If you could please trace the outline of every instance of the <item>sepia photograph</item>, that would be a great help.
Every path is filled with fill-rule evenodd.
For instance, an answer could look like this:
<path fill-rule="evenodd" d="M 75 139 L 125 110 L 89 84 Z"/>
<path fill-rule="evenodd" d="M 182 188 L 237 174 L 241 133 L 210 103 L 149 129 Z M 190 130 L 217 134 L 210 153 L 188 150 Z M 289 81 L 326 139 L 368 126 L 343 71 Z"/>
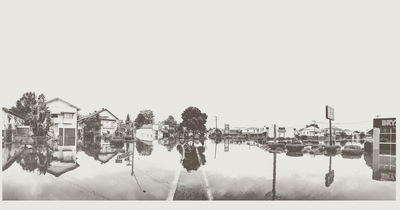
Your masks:
<path fill-rule="evenodd" d="M 321 207 L 339 204 L 352 208 L 394 205 L 397 201 L 396 160 L 396 121 L 400 104 L 397 96 L 400 61 L 399 3 L 395 1 L 372 1 L 350 0 L 327 1 L 307 0 L 302 1 L 222 0 L 187 1 L 179 0 L 120 1 L 90 0 L 53 1 L 47 0 L 23 1 L 1 1 L 0 6 L 0 42 L 2 150 L 1 205 L 12 207 L 18 203 L 30 209 L 31 202 L 55 208 L 79 201 L 89 208 L 93 205 L 111 208 L 119 201 L 122 208 L 146 207 L 142 202 L 163 206 L 172 204 L 241 208 L 289 205 L 294 208 L 301 204 L 310 207 Z"/>

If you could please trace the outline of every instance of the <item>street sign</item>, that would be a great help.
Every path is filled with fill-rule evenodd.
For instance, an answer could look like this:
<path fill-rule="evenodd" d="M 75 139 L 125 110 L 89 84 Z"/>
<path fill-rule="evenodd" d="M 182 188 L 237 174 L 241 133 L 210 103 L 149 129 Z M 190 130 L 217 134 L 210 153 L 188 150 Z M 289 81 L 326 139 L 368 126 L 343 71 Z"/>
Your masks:
<path fill-rule="evenodd" d="M 328 106 L 326 106 L 326 119 L 334 120 L 334 109 L 332 107 Z"/>

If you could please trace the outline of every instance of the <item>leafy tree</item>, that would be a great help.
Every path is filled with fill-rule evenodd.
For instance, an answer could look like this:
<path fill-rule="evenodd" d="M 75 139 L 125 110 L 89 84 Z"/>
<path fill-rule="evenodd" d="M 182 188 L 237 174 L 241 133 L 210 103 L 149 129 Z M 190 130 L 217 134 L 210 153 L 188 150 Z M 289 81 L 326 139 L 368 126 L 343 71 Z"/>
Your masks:
<path fill-rule="evenodd" d="M 84 130 L 86 139 L 87 138 L 91 138 L 89 139 L 95 138 L 96 135 L 100 134 L 101 126 L 102 126 L 99 114 L 95 114 L 97 115 L 91 116 L 89 117 L 84 119 L 83 122 L 85 125 Z"/>
<path fill-rule="evenodd" d="M 162 121 L 162 124 L 167 125 L 171 128 L 169 129 L 172 129 L 177 128 L 178 124 L 175 120 L 173 116 L 169 115 L 169 116 L 166 120 Z"/>
<path fill-rule="evenodd" d="M 144 124 L 153 124 L 154 122 L 154 115 L 152 111 L 150 110 L 141 110 L 140 112 L 145 118 Z"/>
<path fill-rule="evenodd" d="M 340 132 L 340 136 L 343 140 L 344 139 L 347 137 L 347 134 L 344 132 Z"/>
<path fill-rule="evenodd" d="M 361 132 L 360 135 L 360 139 L 364 139 L 365 135 L 366 136 L 365 132 Z"/>
<path fill-rule="evenodd" d="M 205 125 L 207 121 L 207 114 L 203 113 L 196 107 L 191 106 L 184 110 L 185 111 L 181 114 L 183 122 L 182 120 L 181 126 L 185 127 L 190 131 L 192 132 L 194 137 L 197 134 L 206 132 L 206 129 Z"/>
<path fill-rule="evenodd" d="M 10 110 L 26 118 L 24 124 L 30 126 L 35 136 L 42 136 L 47 135 L 52 124 L 51 119 L 51 113 L 46 104 L 46 100 L 45 96 L 41 93 L 36 99 L 36 94 L 33 92 L 28 92 L 23 94 L 23 96 L 16 102 L 16 106 L 11 107 Z"/>
<path fill-rule="evenodd" d="M 139 155 L 144 156 L 150 156 L 152 154 L 153 148 L 155 146 L 151 145 L 148 145 L 144 143 L 141 141 L 137 141 L 136 144 L 136 148 L 139 154 Z"/>
<path fill-rule="evenodd" d="M 131 122 L 129 114 L 128 113 L 126 119 L 125 124 L 130 124 Z"/>
<path fill-rule="evenodd" d="M 137 117 L 134 122 L 134 125 L 136 129 L 139 129 L 145 124 L 146 120 L 145 116 L 141 113 L 140 112 L 137 116 Z"/>
<path fill-rule="evenodd" d="M 20 99 L 16 101 L 16 106 L 11 107 L 10 110 L 24 117 L 25 117 L 30 113 L 32 112 L 32 107 L 37 104 L 36 95 L 34 92 L 25 92 Z M 29 125 L 29 123 L 25 123 L 25 125 Z"/>

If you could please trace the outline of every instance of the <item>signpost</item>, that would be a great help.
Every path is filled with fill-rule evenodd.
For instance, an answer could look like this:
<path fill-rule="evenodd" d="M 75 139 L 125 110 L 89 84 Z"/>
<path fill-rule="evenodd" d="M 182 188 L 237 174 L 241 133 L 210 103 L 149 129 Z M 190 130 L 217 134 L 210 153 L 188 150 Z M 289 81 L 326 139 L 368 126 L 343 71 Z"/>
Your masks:
<path fill-rule="evenodd" d="M 329 119 L 329 123 L 330 137 L 330 143 L 331 147 L 333 145 L 332 140 L 332 134 L 331 121 L 334 120 L 334 109 L 331 107 L 327 105 L 326 106 L 326 119 Z"/>
<path fill-rule="evenodd" d="M 224 148 L 225 153 L 226 152 L 229 152 L 229 136 L 226 135 L 229 135 L 229 124 L 225 124 L 225 133 L 224 131 L 225 135 Z"/>

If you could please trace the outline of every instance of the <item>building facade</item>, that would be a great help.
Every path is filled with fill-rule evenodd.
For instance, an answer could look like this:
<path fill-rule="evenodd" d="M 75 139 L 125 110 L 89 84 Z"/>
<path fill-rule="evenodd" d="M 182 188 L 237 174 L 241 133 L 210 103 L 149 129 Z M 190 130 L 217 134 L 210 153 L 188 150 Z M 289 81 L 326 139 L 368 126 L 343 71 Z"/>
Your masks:
<path fill-rule="evenodd" d="M 4 107 L 2 109 L 2 125 L 3 123 L 2 130 L 2 138 L 3 142 L 7 140 L 8 137 L 11 141 L 12 141 L 17 133 L 17 129 L 20 128 L 24 127 L 25 118 L 22 116 L 16 113 L 15 113 L 8 109 Z M 28 129 L 29 131 L 29 127 L 28 125 Z M 9 137 L 7 136 L 10 135 Z"/>
<path fill-rule="evenodd" d="M 73 151 L 75 154 L 77 143 L 77 120 L 79 108 L 59 98 L 56 98 L 46 102 L 47 106 L 51 112 L 52 122 L 53 124 L 50 130 L 49 134 L 53 136 L 53 138 L 58 140 L 57 147 L 56 149 L 60 151 L 66 150 Z"/>

